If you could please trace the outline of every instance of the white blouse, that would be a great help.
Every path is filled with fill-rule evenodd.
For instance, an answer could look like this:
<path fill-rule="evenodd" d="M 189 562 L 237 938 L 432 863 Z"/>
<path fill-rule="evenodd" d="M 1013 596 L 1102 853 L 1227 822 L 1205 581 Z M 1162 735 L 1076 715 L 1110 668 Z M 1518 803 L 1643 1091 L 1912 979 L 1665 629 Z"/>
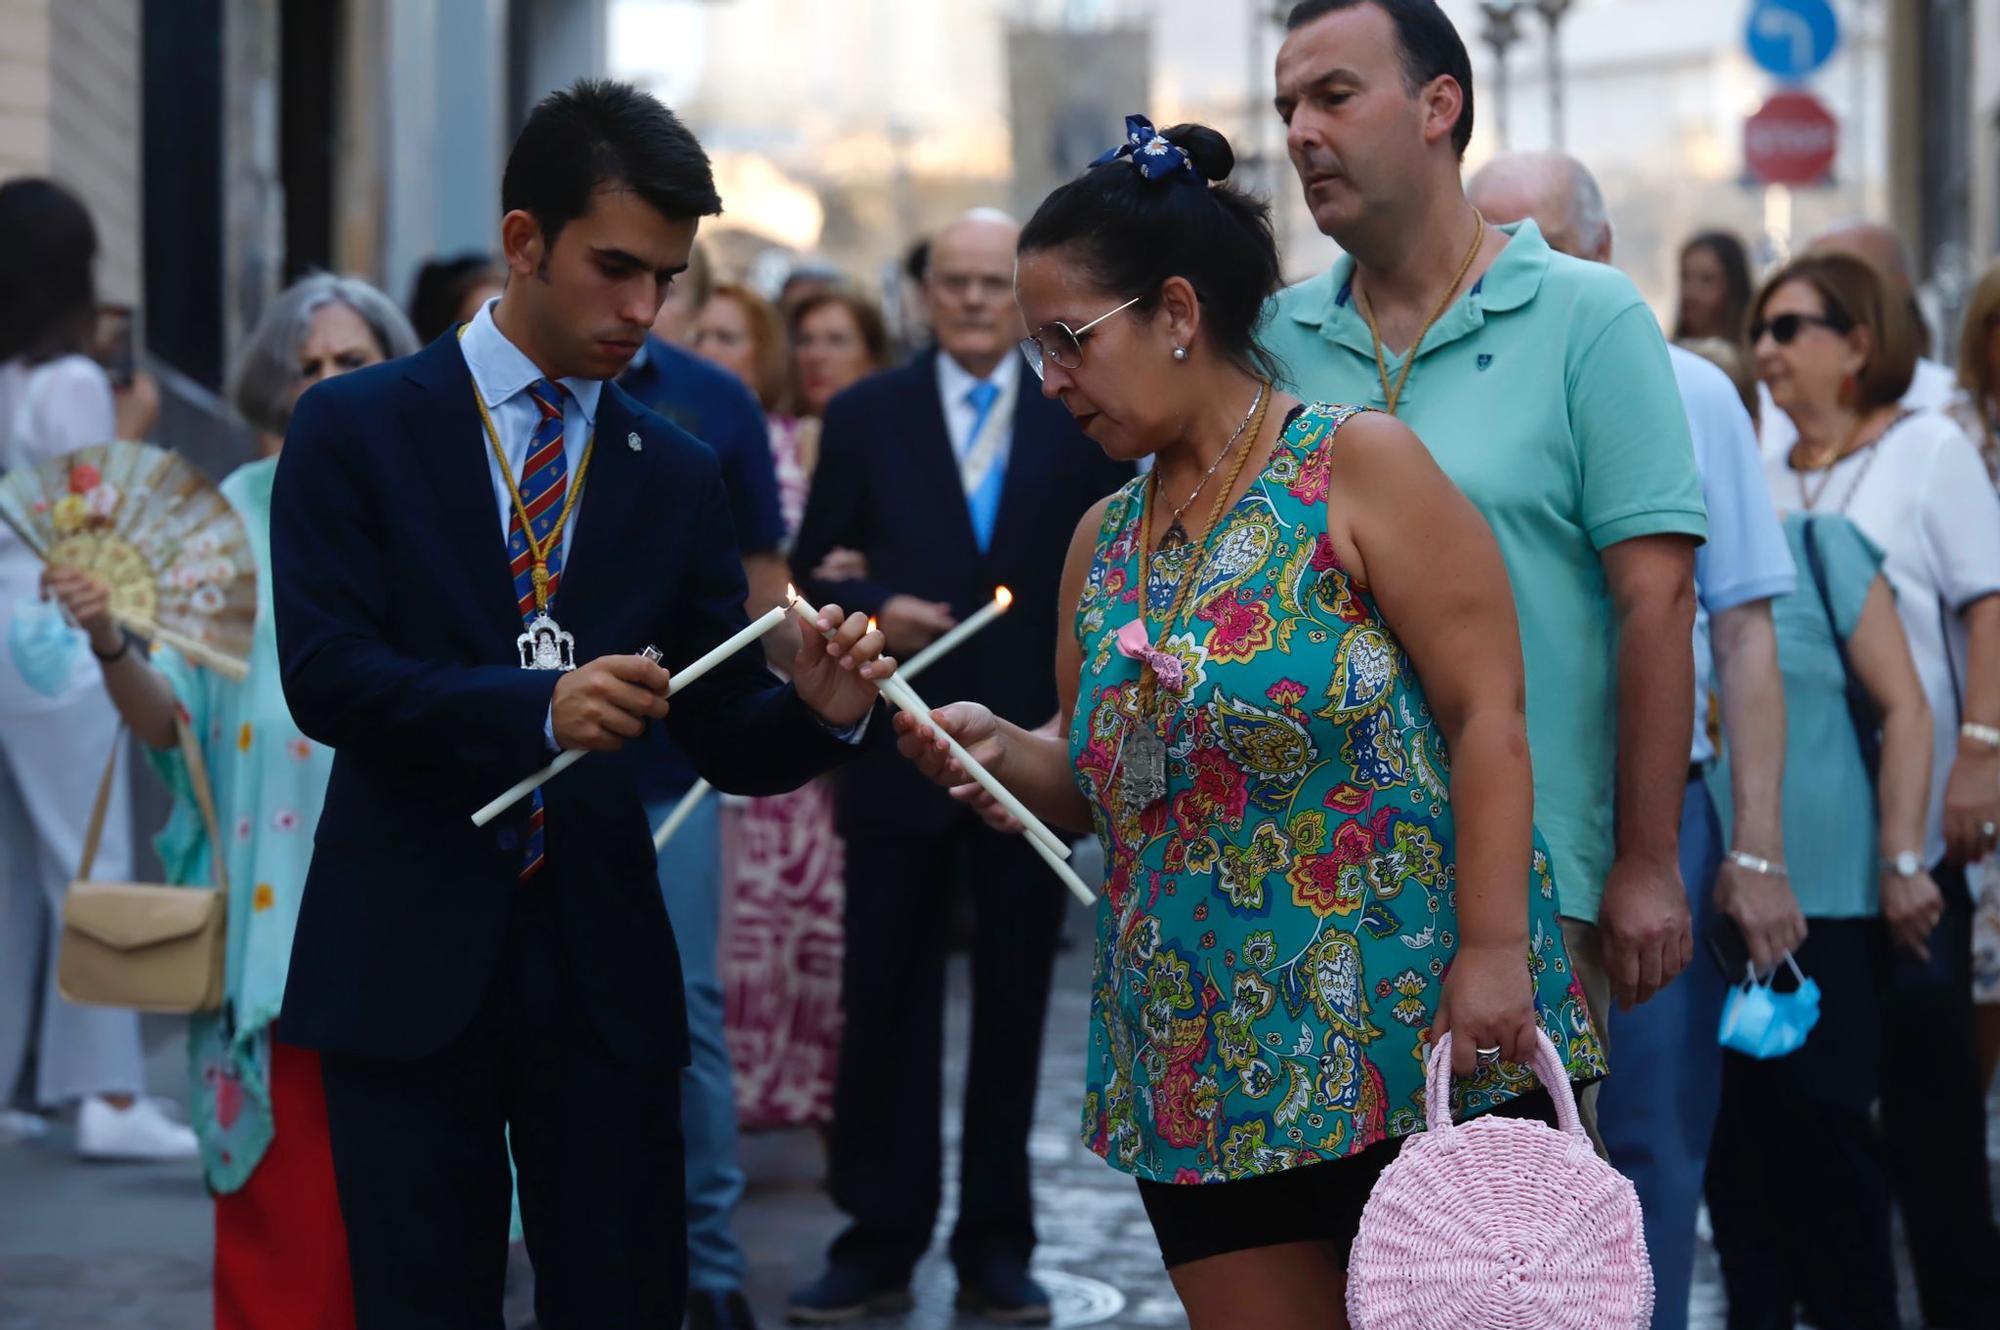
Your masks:
<path fill-rule="evenodd" d="M 1945 782 L 1956 754 L 1966 660 L 1966 633 L 1960 613 L 1976 600 L 2000 592 L 2000 501 L 1974 444 L 1957 424 L 1936 410 L 1922 410 L 1905 417 L 1876 443 L 1841 460 L 1828 473 L 1800 473 L 1790 467 L 1790 445 L 1766 442 L 1765 459 L 1772 495 L 1780 510 L 1844 514 L 1886 552 L 1885 568 L 1932 713 L 1935 755 L 1924 853 L 1933 865 L 1945 854 L 1942 817 Z"/>

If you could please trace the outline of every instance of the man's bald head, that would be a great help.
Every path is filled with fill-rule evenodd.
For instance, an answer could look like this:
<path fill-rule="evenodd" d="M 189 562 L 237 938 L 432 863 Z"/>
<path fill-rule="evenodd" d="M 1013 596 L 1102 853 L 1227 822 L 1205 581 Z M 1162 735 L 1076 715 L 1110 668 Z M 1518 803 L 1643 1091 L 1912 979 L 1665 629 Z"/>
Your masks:
<path fill-rule="evenodd" d="M 1908 249 L 1900 235 L 1890 226 L 1860 221 L 1849 221 L 1829 228 L 1815 237 L 1808 249 L 1817 252 L 1836 251 L 1854 254 L 1869 261 L 1903 293 L 1910 293 L 1914 286 Z"/>
<path fill-rule="evenodd" d="M 1468 196 L 1488 221 L 1499 225 L 1533 217 L 1550 247 L 1586 261 L 1609 262 L 1613 235 L 1600 188 L 1586 167 L 1576 158 L 1553 152 L 1504 153 L 1492 159 L 1475 174 L 1467 188 Z"/>
<path fill-rule="evenodd" d="M 965 212 L 947 224 L 931 241 L 931 258 L 934 263 L 940 249 L 972 247 L 989 248 L 995 244 L 1004 245 L 1010 256 L 1020 230 L 1020 223 L 1007 213 L 996 208 L 982 207 Z"/>
<path fill-rule="evenodd" d="M 942 348 L 976 377 L 986 377 L 1023 334 L 1013 291 L 1014 259 L 1021 226 L 1010 216 L 994 208 L 979 208 L 962 215 L 940 231 L 932 242 L 924 287 L 927 318 Z"/>

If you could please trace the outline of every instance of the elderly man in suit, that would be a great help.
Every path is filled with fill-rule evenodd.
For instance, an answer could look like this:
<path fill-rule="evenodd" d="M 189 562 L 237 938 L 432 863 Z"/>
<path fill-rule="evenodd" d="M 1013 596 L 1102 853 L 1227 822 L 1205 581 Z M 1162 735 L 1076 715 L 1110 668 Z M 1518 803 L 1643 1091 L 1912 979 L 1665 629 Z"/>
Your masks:
<path fill-rule="evenodd" d="M 1026 1272 L 1034 1240 L 1027 1148 L 1052 958 L 1062 912 L 1062 890 L 1020 839 L 995 832 L 888 752 L 858 763 L 842 790 L 841 815 L 848 853 L 844 1003 L 846 1015 L 832 1137 L 833 1195 L 852 1223 L 833 1245 L 826 1274 L 794 1295 L 788 1312 L 796 1322 L 831 1322 L 906 1303 L 911 1268 L 929 1246 L 940 1198 L 942 1011 L 948 885 L 964 881 L 974 903 L 973 1022 L 968 1065 L 959 1212 L 951 1247 L 964 1307 L 1022 1324 L 1046 1322 L 1050 1303 Z M 1131 468 L 1109 462 L 1058 404 L 1037 392 L 1014 348 L 1023 331 L 1013 296 L 1014 221 L 985 209 L 963 217 L 935 237 L 923 286 L 936 345 L 904 366 L 864 380 L 834 399 L 826 412 L 821 459 L 794 554 L 794 568 L 813 571 L 836 546 L 860 553 L 868 570 L 861 578 L 814 583 L 815 593 L 878 616 L 893 653 L 913 654 L 1007 586 L 1016 596 L 1010 611 L 928 671 L 924 687 L 934 695 L 979 700 L 1014 722 L 1042 724 L 1057 710 L 1047 653 L 1062 623 L 1057 584 L 1071 532 L 1091 505 L 1129 478 Z"/>
<path fill-rule="evenodd" d="M 336 751 L 298 923 L 284 1009 L 284 1038 L 319 1052 L 360 1328 L 498 1326 L 507 1250 L 510 1146 L 543 1327 L 673 1326 L 682 1320 L 686 1262 L 679 1096 L 689 1042 L 675 942 L 658 884 L 631 741 L 657 719 L 719 789 L 755 794 L 791 789 L 851 756 L 874 707 L 880 638 L 860 615 L 803 629 L 791 685 L 780 685 L 748 647 L 667 703 L 669 672 L 637 652 L 652 643 L 675 665 L 704 654 L 743 625 L 744 579 L 715 453 L 608 383 L 628 365 L 705 217 L 721 208 L 701 146 L 658 101 L 623 84 L 585 81 L 540 103 L 513 148 L 502 185 L 506 294 L 421 353 L 324 382 L 299 400 L 276 477 L 272 525 L 275 619 L 286 699 L 300 729 Z M 482 829 L 470 812 L 563 749 L 594 754 Z M 551 636 L 560 648 L 550 669 L 534 644 Z"/>

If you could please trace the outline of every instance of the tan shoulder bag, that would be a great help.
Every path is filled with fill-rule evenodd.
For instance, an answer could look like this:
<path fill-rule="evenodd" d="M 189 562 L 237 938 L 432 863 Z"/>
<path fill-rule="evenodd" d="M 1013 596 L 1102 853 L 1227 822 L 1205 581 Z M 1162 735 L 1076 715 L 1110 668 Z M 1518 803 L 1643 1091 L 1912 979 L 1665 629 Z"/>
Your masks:
<path fill-rule="evenodd" d="M 227 890 L 226 843 L 222 841 L 203 757 L 190 727 L 177 717 L 176 730 L 209 840 L 216 887 L 97 882 L 90 877 L 100 843 L 124 731 L 120 731 L 98 792 L 77 875 L 65 898 L 57 966 L 57 987 L 63 998 L 76 1003 L 180 1014 L 218 1009 L 223 1002 Z"/>

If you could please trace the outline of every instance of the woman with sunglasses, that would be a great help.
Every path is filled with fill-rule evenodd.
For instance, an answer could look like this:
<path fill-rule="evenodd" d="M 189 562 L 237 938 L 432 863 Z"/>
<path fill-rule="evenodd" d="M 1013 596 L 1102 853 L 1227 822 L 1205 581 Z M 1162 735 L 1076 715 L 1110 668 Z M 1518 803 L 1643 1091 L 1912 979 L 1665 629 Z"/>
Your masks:
<path fill-rule="evenodd" d="M 1930 801 L 1921 842 L 1882 845 L 1883 890 L 1928 872 L 1942 891 L 1942 910 L 1921 955 L 1900 949 L 1890 959 L 1882 1010 L 1882 1116 L 1889 1162 L 1908 1233 L 1924 1316 L 1930 1325 L 1983 1324 L 2000 1290 L 2000 1234 L 1995 1233 L 1985 1161 L 1985 1123 L 1974 1052 L 1970 941 L 1971 900 L 1965 868 L 2000 843 L 2000 503 L 1972 440 L 1941 412 L 1907 410 L 1900 403 L 1914 373 L 1918 338 L 1911 311 L 1868 261 L 1828 251 L 1797 259 L 1770 277 L 1752 304 L 1749 334 L 1760 377 L 1799 433 L 1797 442 L 1767 454 L 1772 494 L 1783 510 L 1846 516 L 1887 555 L 1883 564 L 1931 711 L 1934 743 Z"/>
<path fill-rule="evenodd" d="M 1083 1139 L 1113 1167 L 1133 1175 L 1193 1328 L 1339 1326 L 1349 1245 L 1373 1181 L 1420 1122 L 1425 1043 L 1450 1028 L 1465 1112 L 1550 1113 L 1526 1064 L 1543 1029 L 1581 1080 L 1602 1074 L 1602 1055 L 1564 952 L 1547 857 L 1533 830 L 1521 652 L 1507 576 L 1490 530 L 1407 428 L 1385 415 L 1299 402 L 1278 391 L 1253 334 L 1280 273 L 1266 205 L 1224 183 L 1234 160 L 1222 136 L 1198 125 L 1155 131 L 1132 116 L 1126 145 L 1050 196 L 1021 233 L 1015 291 L 1032 334 L 1023 348 L 1045 394 L 1062 402 L 1109 457 L 1155 465 L 1087 513 L 1073 537 L 1061 597 L 1075 612 L 1055 651 L 1061 729 L 1031 733 L 964 702 L 934 715 L 1051 825 L 1095 824 L 1109 872 L 1098 914 Z M 930 729 L 900 717 L 900 747 L 941 784 L 965 784 Z"/>

